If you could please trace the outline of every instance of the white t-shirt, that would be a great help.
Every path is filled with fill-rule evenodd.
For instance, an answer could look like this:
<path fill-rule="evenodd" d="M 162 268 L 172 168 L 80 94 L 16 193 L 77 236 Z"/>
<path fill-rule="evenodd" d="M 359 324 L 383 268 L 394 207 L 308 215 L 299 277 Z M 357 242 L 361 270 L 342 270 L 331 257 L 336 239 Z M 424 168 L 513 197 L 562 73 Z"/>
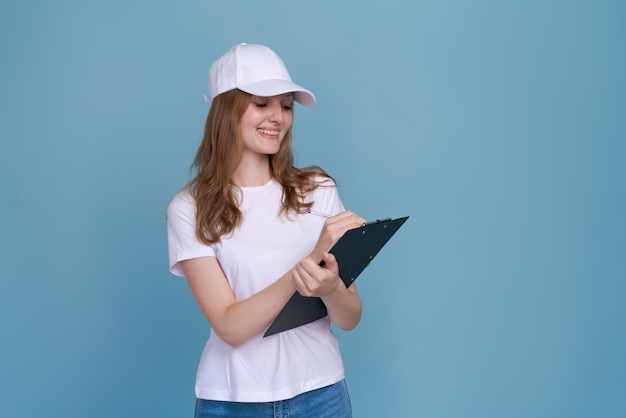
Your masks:
<path fill-rule="evenodd" d="M 309 194 L 306 201 L 314 201 L 313 213 L 280 215 L 282 188 L 274 179 L 262 186 L 241 188 L 242 198 L 240 206 L 244 221 L 232 234 L 223 237 L 219 243 L 210 246 L 199 242 L 195 232 L 195 204 L 189 193 L 183 192 L 176 195 L 170 203 L 167 211 L 170 272 L 183 277 L 180 261 L 205 256 L 217 257 L 237 300 L 242 300 L 264 289 L 288 271 L 300 260 L 309 254 L 317 241 L 325 220 L 320 214 L 334 215 L 344 210 L 333 181 L 329 180 Z M 335 383 L 344 378 L 344 369 L 336 338 L 331 329 L 329 318 L 325 317 L 309 324 L 264 338 L 265 330 L 238 347 L 229 346 L 212 331 L 202 354 L 196 377 L 196 397 L 204 399 L 244 402 L 266 402 L 288 399 L 299 394 Z"/>

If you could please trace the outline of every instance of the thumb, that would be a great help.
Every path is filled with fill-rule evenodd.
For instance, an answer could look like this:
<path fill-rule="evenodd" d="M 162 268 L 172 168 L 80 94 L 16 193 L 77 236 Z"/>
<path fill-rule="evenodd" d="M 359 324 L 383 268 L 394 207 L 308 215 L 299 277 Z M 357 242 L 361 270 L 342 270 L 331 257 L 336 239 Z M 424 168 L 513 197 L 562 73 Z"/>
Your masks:
<path fill-rule="evenodd" d="M 338 265 L 337 261 L 335 257 L 332 253 L 324 252 L 322 255 L 322 260 L 323 260 L 325 264 L 325 268 L 326 268 L 332 271 L 336 274 L 338 273 Z"/>

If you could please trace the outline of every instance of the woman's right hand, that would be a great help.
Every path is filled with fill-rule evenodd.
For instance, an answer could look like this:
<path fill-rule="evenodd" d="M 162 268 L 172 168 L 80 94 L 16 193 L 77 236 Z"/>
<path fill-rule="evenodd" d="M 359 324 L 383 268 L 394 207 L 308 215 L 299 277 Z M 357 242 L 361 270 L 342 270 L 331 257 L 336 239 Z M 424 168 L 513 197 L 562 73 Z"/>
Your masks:
<path fill-rule="evenodd" d="M 319 263 L 322 259 L 322 254 L 328 251 L 335 242 L 344 235 L 346 231 L 360 227 L 366 223 L 366 220 L 351 211 L 347 210 L 339 213 L 331 217 L 327 218 L 321 232 L 317 242 L 311 255 L 311 257 Z"/>

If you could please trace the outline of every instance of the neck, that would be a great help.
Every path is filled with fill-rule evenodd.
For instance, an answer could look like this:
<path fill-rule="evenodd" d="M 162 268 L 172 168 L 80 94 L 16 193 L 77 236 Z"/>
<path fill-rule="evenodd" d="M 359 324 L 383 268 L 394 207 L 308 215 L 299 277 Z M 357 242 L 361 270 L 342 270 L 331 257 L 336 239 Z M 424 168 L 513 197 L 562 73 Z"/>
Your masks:
<path fill-rule="evenodd" d="M 266 155 L 254 159 L 254 161 L 244 158 L 240 163 L 232 176 L 232 180 L 237 186 L 244 187 L 250 187 L 261 186 L 267 183 L 272 178 L 272 174 L 270 168 L 269 157 Z"/>

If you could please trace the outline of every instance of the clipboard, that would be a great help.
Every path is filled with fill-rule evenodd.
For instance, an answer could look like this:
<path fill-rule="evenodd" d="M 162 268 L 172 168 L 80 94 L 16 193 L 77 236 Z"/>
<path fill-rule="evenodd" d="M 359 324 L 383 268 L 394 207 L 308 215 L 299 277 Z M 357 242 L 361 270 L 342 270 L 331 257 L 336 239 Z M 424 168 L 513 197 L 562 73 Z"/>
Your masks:
<path fill-rule="evenodd" d="M 380 220 L 369 223 L 359 228 L 348 230 L 333 246 L 329 251 L 335 256 L 339 266 L 339 275 L 346 287 L 350 286 L 378 253 L 404 223 L 408 217 Z M 309 323 L 327 316 L 327 309 L 320 297 L 305 297 L 296 292 L 287 303 L 265 333 L 265 337 Z"/>

